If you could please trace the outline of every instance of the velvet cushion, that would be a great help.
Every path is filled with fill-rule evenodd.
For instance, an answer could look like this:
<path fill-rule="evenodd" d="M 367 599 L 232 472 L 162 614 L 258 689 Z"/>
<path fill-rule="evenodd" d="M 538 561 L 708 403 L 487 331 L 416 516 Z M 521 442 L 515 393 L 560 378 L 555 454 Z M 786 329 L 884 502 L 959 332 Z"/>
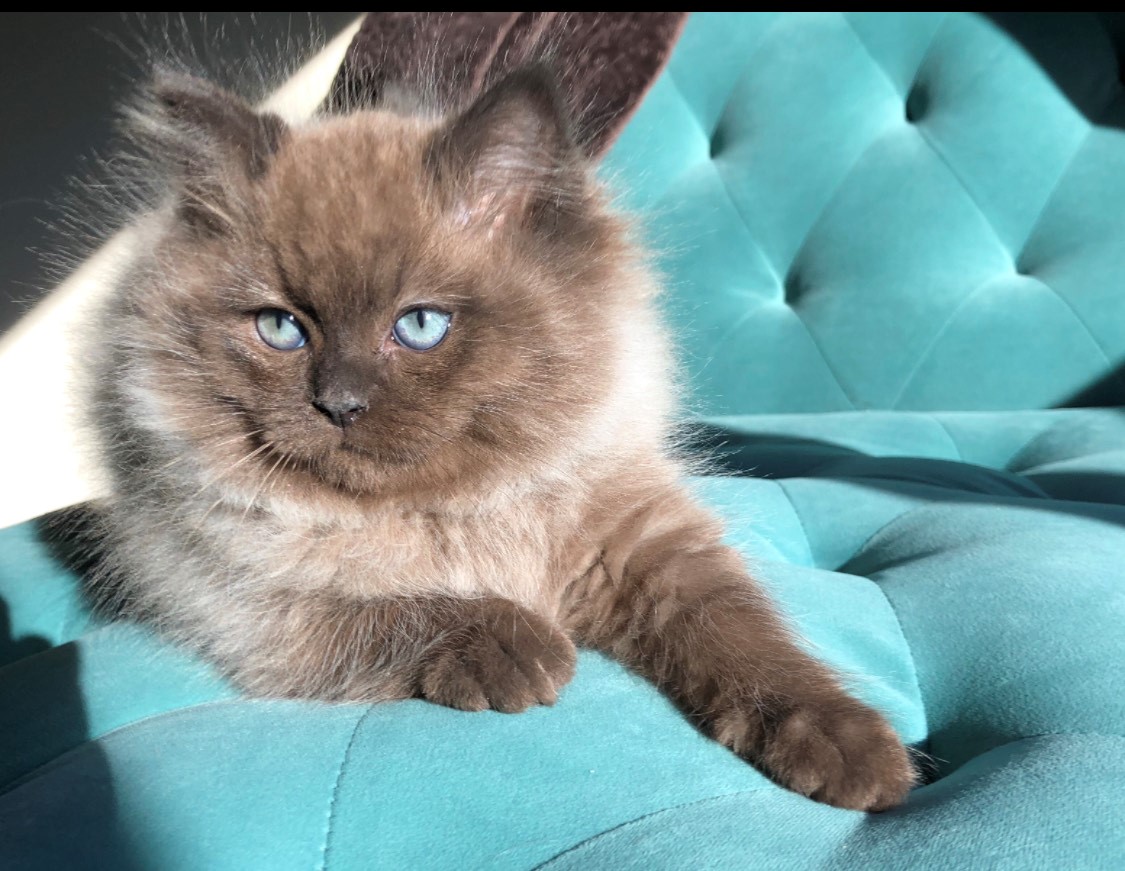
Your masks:
<path fill-rule="evenodd" d="M 610 154 L 608 169 L 622 179 L 626 205 L 650 215 L 650 235 L 672 283 L 671 302 L 700 410 L 718 414 L 869 409 L 1022 409 L 1074 404 L 1108 403 L 1125 401 L 1125 270 L 1125 103 L 1120 58 L 1125 51 L 1125 21 L 1119 16 L 1049 15 L 765 13 L 693 15 L 669 66 Z"/>
<path fill-rule="evenodd" d="M 30 524 L 0 532 L 0 595 L 9 610 L 0 691 L 0 866 L 154 868 L 532 868 L 549 861 L 559 868 L 986 867 L 1108 867 L 1125 860 L 1125 697 L 1120 688 L 1125 649 L 1125 413 L 1110 409 L 996 413 L 855 413 L 721 418 L 709 421 L 732 475 L 697 479 L 700 494 L 727 516 L 731 541 L 746 553 L 816 652 L 849 674 L 854 690 L 888 713 L 902 736 L 925 753 L 928 780 L 900 810 L 872 817 L 824 807 L 784 791 L 699 733 L 653 688 L 601 656 L 587 653 L 556 707 L 517 715 L 460 713 L 417 701 L 367 707 L 241 700 L 203 666 L 133 625 L 98 626 L 78 603 L 75 578 L 54 561 Z"/>

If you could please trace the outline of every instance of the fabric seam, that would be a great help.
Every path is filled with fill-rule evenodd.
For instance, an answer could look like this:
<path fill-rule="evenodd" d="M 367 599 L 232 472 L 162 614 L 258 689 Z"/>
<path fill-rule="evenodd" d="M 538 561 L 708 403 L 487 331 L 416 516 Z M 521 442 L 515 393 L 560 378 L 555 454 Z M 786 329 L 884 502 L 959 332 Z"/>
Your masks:
<path fill-rule="evenodd" d="M 320 858 L 316 867 L 317 871 L 325 871 L 331 850 L 333 829 L 336 816 L 336 806 L 344 773 L 351 755 L 352 749 L 361 726 L 370 714 L 374 708 L 373 704 L 368 706 L 356 720 L 340 760 L 335 777 L 326 812 L 326 820 L 324 837 L 320 851 Z"/>
<path fill-rule="evenodd" d="M 696 806 L 734 797 L 759 793 L 770 788 L 771 784 L 764 784 L 753 789 L 739 790 L 732 792 L 715 795 L 655 810 L 625 821 L 596 833 L 570 846 L 558 853 L 533 867 L 531 871 L 546 871 L 555 863 L 564 857 L 605 836 L 650 818 Z"/>
<path fill-rule="evenodd" d="M 811 539 L 808 532 L 808 528 L 790 493 L 783 480 L 777 479 L 773 479 L 787 500 L 793 513 L 797 520 L 805 540 L 805 551 L 808 561 L 808 566 L 812 568 L 820 568 L 813 553 Z"/>

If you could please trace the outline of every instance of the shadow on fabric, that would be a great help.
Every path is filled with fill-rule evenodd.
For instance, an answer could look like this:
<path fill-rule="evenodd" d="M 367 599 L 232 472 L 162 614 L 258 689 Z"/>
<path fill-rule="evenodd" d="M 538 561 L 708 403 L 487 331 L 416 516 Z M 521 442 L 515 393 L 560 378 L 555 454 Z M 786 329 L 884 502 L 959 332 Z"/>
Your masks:
<path fill-rule="evenodd" d="M 1095 518 L 1125 526 L 1125 476 L 1099 471 L 1063 470 L 1023 474 L 951 460 L 906 456 L 874 456 L 832 443 L 784 434 L 736 432 L 702 424 L 689 436 L 689 452 L 705 457 L 711 467 L 721 474 L 768 479 L 808 478 L 841 480 L 875 490 L 903 493 L 924 488 L 927 500 L 943 502 L 1014 504 L 1034 510 Z"/>
<path fill-rule="evenodd" d="M 116 801 L 111 767 L 99 743 L 90 740 L 88 719 L 81 690 L 81 651 L 76 643 L 55 644 L 36 634 L 16 634 L 13 628 L 13 606 L 0 595 L 0 869 L 112 868 L 127 871 L 140 868 L 124 833 Z"/>
<path fill-rule="evenodd" d="M 1060 403 L 1056 407 L 1062 408 L 1107 407 L 1119 406 L 1125 403 L 1125 363 L 1091 383 Z M 1125 414 L 1125 407 L 1121 410 Z"/>
<path fill-rule="evenodd" d="M 1084 54 L 1103 46 L 1108 60 L 1117 64 L 1116 80 L 1125 82 L 1125 12 L 1030 13 L 1026 12 L 979 12 L 1015 40 L 1055 82 L 1059 89 L 1090 122 L 1102 126 L 1125 129 L 1125 106 L 1119 98 L 1120 86 L 1115 90 L 1092 86 L 1088 77 L 1080 74 L 1084 64 L 1075 62 L 1078 51 Z"/>

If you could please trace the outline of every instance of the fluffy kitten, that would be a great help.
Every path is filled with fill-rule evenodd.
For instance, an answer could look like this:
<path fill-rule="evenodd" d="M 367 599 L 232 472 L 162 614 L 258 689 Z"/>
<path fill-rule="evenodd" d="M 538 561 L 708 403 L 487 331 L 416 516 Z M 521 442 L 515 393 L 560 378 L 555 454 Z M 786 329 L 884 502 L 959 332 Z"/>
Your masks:
<path fill-rule="evenodd" d="M 514 711 L 552 702 L 575 671 L 575 643 L 605 651 L 658 684 L 710 734 L 790 789 L 847 808 L 879 810 L 900 802 L 913 780 L 906 752 L 883 717 L 843 692 L 834 674 L 801 650 L 722 536 L 719 522 L 689 496 L 668 438 L 675 397 L 668 339 L 656 313 L 654 278 L 573 141 L 549 77 L 532 68 L 501 81 L 465 110 L 439 117 L 366 110 L 293 127 L 198 78 L 159 74 L 132 126 L 168 184 L 166 204 L 143 223 L 144 253 L 118 288 L 97 329 L 105 350 L 94 366 L 96 425 L 116 494 L 104 514 L 108 589 L 123 607 L 201 651 L 251 694 L 333 700 L 378 700 L 417 696 L 462 709 Z"/>

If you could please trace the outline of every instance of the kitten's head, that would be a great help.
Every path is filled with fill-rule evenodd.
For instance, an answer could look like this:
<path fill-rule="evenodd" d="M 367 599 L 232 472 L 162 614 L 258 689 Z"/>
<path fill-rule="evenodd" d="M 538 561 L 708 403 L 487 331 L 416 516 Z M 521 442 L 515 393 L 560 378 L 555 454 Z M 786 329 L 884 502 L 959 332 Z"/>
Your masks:
<path fill-rule="evenodd" d="M 294 128 L 201 79 L 159 75 L 133 126 L 167 179 L 173 201 L 142 273 L 130 284 L 115 329 L 133 419 L 197 456 L 205 470 L 248 486 L 316 485 L 353 494 L 445 494 L 465 485 L 497 484 L 562 468 L 595 446 L 636 335 L 649 336 L 648 285 L 616 220 L 607 212 L 588 166 L 576 150 L 549 76 L 535 68 L 507 77 L 464 110 L 437 119 L 375 111 L 325 118 Z"/>

